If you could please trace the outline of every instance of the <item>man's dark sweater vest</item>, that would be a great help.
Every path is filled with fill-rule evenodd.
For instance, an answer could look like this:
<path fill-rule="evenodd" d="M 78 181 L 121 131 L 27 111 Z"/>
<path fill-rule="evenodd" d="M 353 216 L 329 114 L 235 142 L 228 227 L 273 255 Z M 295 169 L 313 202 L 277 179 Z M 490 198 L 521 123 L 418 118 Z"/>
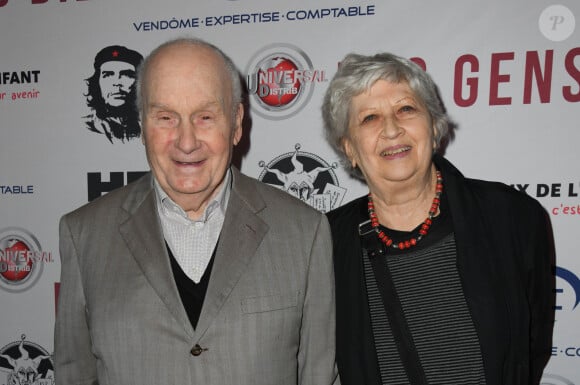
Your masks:
<path fill-rule="evenodd" d="M 197 284 L 193 281 L 185 274 L 176 260 L 167 244 L 166 247 L 169 255 L 174 278 L 180 295 L 181 301 L 185 309 L 192 326 L 195 329 L 197 325 L 208 286 L 210 276 L 215 256 L 215 249 L 204 273 L 199 283 Z"/>

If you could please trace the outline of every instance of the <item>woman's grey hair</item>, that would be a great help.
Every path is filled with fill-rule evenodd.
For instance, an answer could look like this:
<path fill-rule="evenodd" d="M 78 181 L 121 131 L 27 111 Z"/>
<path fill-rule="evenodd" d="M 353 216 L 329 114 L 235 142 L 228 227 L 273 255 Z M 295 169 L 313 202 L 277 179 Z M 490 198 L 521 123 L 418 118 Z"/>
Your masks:
<path fill-rule="evenodd" d="M 420 67 L 410 60 L 388 53 L 381 53 L 371 56 L 366 56 L 350 53 L 341 61 L 337 72 L 330 83 L 323 100 L 322 111 L 326 139 L 341 158 L 342 163 L 346 170 L 359 179 L 363 179 L 362 174 L 358 168 L 353 168 L 342 146 L 342 141 L 348 134 L 350 104 L 353 98 L 370 89 L 377 80 L 384 80 L 396 83 L 406 81 L 413 92 L 425 106 L 433 122 L 434 130 L 435 151 L 439 150 L 443 140 L 448 136 L 449 132 L 450 121 L 441 102 L 436 85 L 430 76 Z"/>
<path fill-rule="evenodd" d="M 232 115 L 235 118 L 238 106 L 242 101 L 242 86 L 239 71 L 229 56 L 216 46 L 201 39 L 197 38 L 189 38 L 179 38 L 167 41 L 156 48 L 145 58 L 137 70 L 136 89 L 136 104 L 141 121 L 143 121 L 143 115 L 145 107 L 144 103 L 146 102 L 144 97 L 146 90 L 145 78 L 152 60 L 161 52 L 167 48 L 174 46 L 197 46 L 207 48 L 213 51 L 222 58 L 227 72 L 230 78 L 232 90 L 232 106 L 233 110 Z"/>

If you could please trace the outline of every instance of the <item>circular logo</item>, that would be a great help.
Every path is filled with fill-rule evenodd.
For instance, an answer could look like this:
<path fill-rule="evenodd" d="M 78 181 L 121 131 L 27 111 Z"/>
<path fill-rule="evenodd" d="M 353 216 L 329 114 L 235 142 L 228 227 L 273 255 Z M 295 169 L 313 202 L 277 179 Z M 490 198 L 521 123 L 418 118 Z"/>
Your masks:
<path fill-rule="evenodd" d="M 54 368 L 51 355 L 43 348 L 39 345 L 26 340 L 26 336 L 22 334 L 21 341 L 12 342 L 0 349 L 0 372 L 6 375 L 5 379 L 0 380 L 0 383 L 19 385 L 54 385 Z"/>
<path fill-rule="evenodd" d="M 258 79 L 258 99 L 265 105 L 270 108 L 278 108 L 281 110 L 290 108 L 302 90 L 302 85 L 294 75 L 299 70 L 294 62 L 288 57 L 279 56 L 277 57 L 269 58 L 261 63 L 257 75 Z"/>
<path fill-rule="evenodd" d="M 338 164 L 330 165 L 317 155 L 300 151 L 300 144 L 295 144 L 295 151 L 280 155 L 268 163 L 260 160 L 259 165 L 263 169 L 258 179 L 263 182 L 279 188 L 322 212 L 327 212 L 340 205 L 346 193 L 346 189 L 339 186 L 334 170 Z"/>
<path fill-rule="evenodd" d="M 26 290 L 35 284 L 41 276 L 43 268 L 43 257 L 40 244 L 34 235 L 23 229 L 14 227 L 4 229 L 0 231 L 0 286 L 5 290 L 11 292 L 21 292 Z"/>
<path fill-rule="evenodd" d="M 575 18 L 572 12 L 566 7 L 562 5 L 551 5 L 544 9 L 539 18 L 539 28 L 542 34 L 548 39 L 552 41 L 562 41 L 571 36 L 575 29 Z"/>
<path fill-rule="evenodd" d="M 300 111 L 309 101 L 313 93 L 315 83 L 326 81 L 324 70 L 314 69 L 310 58 L 300 49 L 292 45 L 279 43 L 267 46 L 254 55 L 246 69 L 248 89 L 253 101 L 252 108 L 258 115 L 271 120 L 282 120 L 294 115 Z"/>

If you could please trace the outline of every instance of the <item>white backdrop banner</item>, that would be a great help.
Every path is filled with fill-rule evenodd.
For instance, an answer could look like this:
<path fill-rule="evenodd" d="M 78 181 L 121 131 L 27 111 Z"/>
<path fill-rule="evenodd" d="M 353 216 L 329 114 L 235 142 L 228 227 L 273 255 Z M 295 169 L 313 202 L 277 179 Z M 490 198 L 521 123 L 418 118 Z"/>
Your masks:
<path fill-rule="evenodd" d="M 0 310 L 0 385 L 9 384 L 22 360 L 31 359 L 36 376 L 34 384 L 53 384 L 53 330 L 60 266 L 58 247 L 58 220 L 63 214 L 134 179 L 148 170 L 138 126 L 130 107 L 133 86 L 127 75 L 106 95 L 101 95 L 92 78 L 96 68 L 113 56 L 126 65 L 108 69 L 112 72 L 132 71 L 142 57 L 167 39 L 184 36 L 198 36 L 222 48 L 236 62 L 249 87 L 249 114 L 244 126 L 244 138 L 234 160 L 244 173 L 287 191 L 325 213 L 365 193 L 366 186 L 348 177 L 323 137 L 320 105 L 325 89 L 345 54 L 352 52 L 367 54 L 387 51 L 416 60 L 438 83 L 442 99 L 458 130 L 445 155 L 469 177 L 502 181 L 538 199 L 551 215 L 557 251 L 557 311 L 552 356 L 544 375 L 543 384 L 580 384 L 580 236 L 580 157 L 580 29 L 576 24 L 580 14 L 579 0 L 545 1 L 541 0 L 437 1 L 350 1 L 166 0 L 0 0 Z M 303 171 L 305 190 L 283 181 L 299 178 L 298 171 Z"/>

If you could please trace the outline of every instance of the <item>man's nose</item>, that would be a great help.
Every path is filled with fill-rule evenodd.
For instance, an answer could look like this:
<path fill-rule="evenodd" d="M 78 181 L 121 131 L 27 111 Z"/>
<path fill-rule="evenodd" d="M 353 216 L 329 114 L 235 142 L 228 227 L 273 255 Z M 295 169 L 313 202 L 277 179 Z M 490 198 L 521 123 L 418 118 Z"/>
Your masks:
<path fill-rule="evenodd" d="M 197 130 L 194 124 L 188 120 L 183 120 L 178 127 L 178 136 L 176 140 L 176 146 L 182 151 L 186 153 L 190 153 L 199 147 L 200 143 L 197 134 Z"/>

